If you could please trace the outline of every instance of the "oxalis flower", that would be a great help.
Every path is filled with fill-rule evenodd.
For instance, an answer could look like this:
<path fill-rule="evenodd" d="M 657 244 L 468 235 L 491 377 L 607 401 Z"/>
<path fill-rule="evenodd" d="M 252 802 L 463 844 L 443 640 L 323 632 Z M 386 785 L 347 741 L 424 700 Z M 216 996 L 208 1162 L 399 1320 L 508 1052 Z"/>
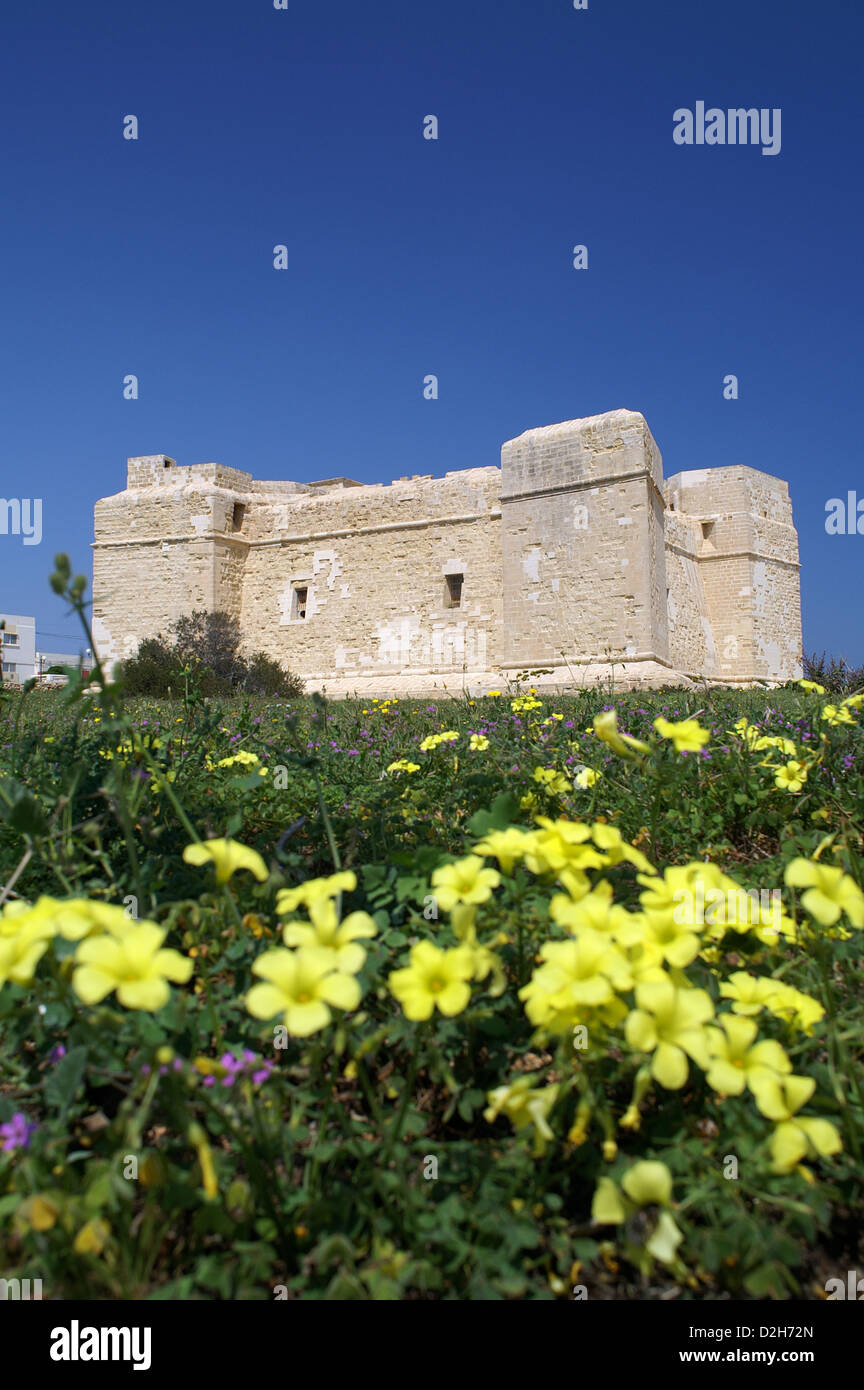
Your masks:
<path fill-rule="evenodd" d="M 501 882 L 501 877 L 497 870 L 485 866 L 483 859 L 476 855 L 469 855 L 453 863 L 440 867 L 433 872 L 431 882 L 439 907 L 446 912 L 457 903 L 482 903 L 490 899 L 493 891 Z"/>
<path fill-rule="evenodd" d="M 822 926 L 833 926 L 839 919 L 841 913 L 845 913 L 852 925 L 859 928 L 864 927 L 864 895 L 853 879 L 837 867 L 816 862 L 802 858 L 796 858 L 787 865 L 784 878 L 787 885 L 807 889 L 802 895 L 803 906 Z"/>
<path fill-rule="evenodd" d="M 645 1243 L 647 1253 L 664 1264 L 671 1265 L 677 1261 L 677 1249 L 683 1237 L 669 1210 L 672 1197 L 672 1175 L 664 1163 L 646 1160 L 635 1163 L 622 1178 L 620 1191 L 611 1178 L 605 1177 L 599 1179 L 592 1203 L 592 1218 L 598 1225 L 618 1225 L 624 1223 L 633 1212 L 649 1206 L 658 1206 L 660 1210 L 654 1230 Z"/>
<path fill-rule="evenodd" d="M 391 992 L 400 1003 L 407 1018 L 417 1022 L 428 1020 L 436 1008 L 445 1016 L 454 1016 L 464 1011 L 470 999 L 470 981 L 475 971 L 474 953 L 470 947 L 464 946 L 443 950 L 424 940 L 411 949 L 409 966 L 390 973 L 388 984 Z"/>
<path fill-rule="evenodd" d="M 326 1027 L 332 1019 L 331 1006 L 348 1011 L 358 1008 L 361 997 L 361 988 L 353 976 L 334 969 L 333 952 L 316 946 L 304 946 L 297 950 L 277 948 L 258 958 L 252 966 L 252 973 L 260 977 L 262 982 L 252 986 L 246 996 L 246 1008 L 252 1016 L 266 1021 L 281 1014 L 288 1033 L 297 1037 L 306 1037 Z"/>
<path fill-rule="evenodd" d="M 44 902 L 44 911 L 50 914 L 54 925 L 61 936 L 68 940 L 79 941 L 86 937 L 106 932 L 116 935 L 123 935 L 134 921 L 125 908 L 113 904 L 82 899 L 61 900 L 39 899 L 33 911 L 38 911 Z"/>
<path fill-rule="evenodd" d="M 816 1084 L 814 1078 L 789 1075 L 780 1077 L 767 1075 L 755 1078 L 751 1086 L 759 1111 L 768 1118 L 778 1122 L 771 1141 L 771 1149 L 774 1171 L 783 1175 L 793 1171 L 805 1156 L 830 1156 L 842 1151 L 842 1143 L 836 1128 L 825 1119 L 798 1116 L 796 1112 L 811 1098 Z"/>
<path fill-rule="evenodd" d="M 792 1072 L 792 1064 L 780 1044 L 772 1040 L 756 1041 L 758 1026 L 752 1019 L 726 1014 L 718 1019 L 719 1026 L 706 1029 L 708 1050 L 712 1059 L 706 1077 L 709 1086 L 722 1095 L 740 1095 L 747 1086 L 755 1094 L 760 1081 Z"/>
<path fill-rule="evenodd" d="M 32 921 L 22 918 L 23 923 L 15 933 L 10 935 L 0 935 L 0 989 L 8 981 L 21 985 L 29 985 L 32 981 L 36 966 L 49 947 L 53 933 L 50 926 L 45 920 L 39 919 Z"/>
<path fill-rule="evenodd" d="M 618 755 L 627 758 L 632 758 L 634 753 L 647 753 L 651 750 L 647 743 L 620 732 L 618 728 L 616 711 L 612 710 L 594 716 L 593 731 L 597 738 L 604 742 Z"/>
<path fill-rule="evenodd" d="M 808 773 L 806 765 L 792 758 L 775 771 L 775 784 L 778 789 L 787 791 L 796 794 L 801 791 L 807 779 Z"/>
<path fill-rule="evenodd" d="M 706 743 L 710 741 L 710 732 L 699 725 L 698 721 L 694 719 L 688 719 L 676 723 L 669 721 L 662 717 L 654 719 L 654 727 L 661 736 L 672 741 L 676 752 L 680 753 L 689 752 L 699 752 Z"/>
<path fill-rule="evenodd" d="M 650 1073 L 665 1089 L 678 1090 L 684 1086 L 688 1075 L 688 1055 L 705 1071 L 710 1064 L 704 1025 L 714 1014 L 711 998 L 704 990 L 677 987 L 667 978 L 640 981 L 636 987 L 637 1007 L 627 1019 L 625 1033 L 628 1044 L 638 1051 L 653 1053 Z"/>
<path fill-rule="evenodd" d="M 328 898 L 311 902 L 308 907 L 310 923 L 290 922 L 283 928 L 283 940 L 288 947 L 314 946 L 327 951 L 331 958 L 333 968 L 346 974 L 355 975 L 361 970 L 366 958 L 366 951 L 356 943 L 358 939 L 375 937 L 378 929 L 373 919 L 365 912 L 353 912 L 340 922 L 335 902 Z"/>
<path fill-rule="evenodd" d="M 610 941 L 609 937 L 584 926 L 575 941 L 549 942 L 542 947 L 540 954 L 544 963 L 535 971 L 530 982 L 519 991 L 519 997 L 526 1002 L 526 1013 L 531 1022 L 555 1032 L 564 1031 L 572 1017 L 578 1017 L 580 1009 L 607 1006 L 613 1002 L 616 989 L 629 990 L 633 983 L 629 965 L 625 957 Z"/>
<path fill-rule="evenodd" d="M 484 1112 L 484 1120 L 493 1124 L 500 1114 L 506 1115 L 517 1131 L 530 1127 L 534 1129 L 533 1156 L 541 1156 L 545 1151 L 547 1143 L 555 1137 L 548 1123 L 548 1117 L 558 1097 L 559 1085 L 553 1084 L 538 1088 L 534 1076 L 520 1076 L 512 1083 L 494 1089 L 487 1094 L 489 1105 Z"/>
<path fill-rule="evenodd" d="M 197 866 L 212 862 L 215 868 L 217 884 L 226 884 L 235 872 L 245 869 L 250 871 L 258 881 L 265 882 L 268 876 L 268 870 L 261 855 L 231 839 L 220 838 L 190 844 L 183 851 L 184 862 Z"/>
<path fill-rule="evenodd" d="M 75 956 L 76 967 L 72 979 L 73 988 L 84 1004 L 93 1005 L 114 991 L 120 1004 L 127 1008 L 155 1012 L 168 1002 L 170 991 L 167 982 L 186 983 L 192 974 L 193 962 L 176 950 L 161 948 L 167 932 L 152 922 L 130 923 L 124 935 L 89 937 L 78 946 Z"/>
<path fill-rule="evenodd" d="M 278 915 L 285 915 L 301 905 L 308 907 L 313 903 L 337 898 L 342 892 L 353 892 L 357 885 L 356 875 L 351 871 L 341 871 L 329 876 L 310 880 L 294 888 L 281 890 L 277 895 L 276 906 Z"/>
<path fill-rule="evenodd" d="M 521 861 L 533 842 L 534 837 L 533 832 L 526 832 L 513 826 L 503 830 L 491 830 L 473 847 L 476 854 L 497 859 L 501 872 L 506 875 L 512 874 L 515 864 Z"/>

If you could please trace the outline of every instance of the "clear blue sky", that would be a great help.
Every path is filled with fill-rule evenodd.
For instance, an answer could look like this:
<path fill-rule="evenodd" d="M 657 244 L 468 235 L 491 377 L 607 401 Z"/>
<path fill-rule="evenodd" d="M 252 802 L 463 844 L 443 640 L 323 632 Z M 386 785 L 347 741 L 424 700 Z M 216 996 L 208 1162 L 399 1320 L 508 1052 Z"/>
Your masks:
<path fill-rule="evenodd" d="M 0 116 L 3 495 L 44 499 L 43 544 L 0 535 L 0 611 L 35 613 L 42 647 L 71 650 L 76 629 L 46 584 L 58 548 L 89 574 L 93 501 L 124 487 L 126 455 L 166 452 L 182 464 L 216 460 L 267 478 L 306 480 L 344 474 L 365 482 L 499 462 L 500 443 L 528 428 L 623 406 L 643 411 L 663 452 L 665 471 L 745 463 L 789 480 L 800 534 L 806 647 L 864 661 L 864 536 L 826 536 L 825 501 L 864 487 L 861 435 L 849 423 L 862 392 L 862 0 L 590 1 L 586 12 L 563 0 L 291 0 L 282 12 L 269 0 L 86 0 L 5 0 L 0 25 Z M 672 138 L 674 109 L 707 106 L 782 108 L 782 152 L 773 158 L 756 147 L 677 147 Z M 572 269 L 572 246 L 588 244 L 589 271 Z M 124 115 L 140 118 L 138 142 L 121 138 Z M 740 400 L 723 400 L 725 374 L 740 377 Z M 421 138 L 427 113 L 440 119 L 438 143 Z M 422 399 L 426 374 L 440 377 L 440 400 Z M 273 270 L 275 244 L 289 246 L 289 270 Z M 139 376 L 140 399 L 122 399 L 126 374 Z"/>

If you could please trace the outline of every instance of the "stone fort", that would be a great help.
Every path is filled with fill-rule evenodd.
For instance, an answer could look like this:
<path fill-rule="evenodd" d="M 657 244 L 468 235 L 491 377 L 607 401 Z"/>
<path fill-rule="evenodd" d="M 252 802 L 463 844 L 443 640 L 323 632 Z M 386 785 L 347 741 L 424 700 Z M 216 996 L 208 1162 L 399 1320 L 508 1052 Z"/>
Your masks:
<path fill-rule="evenodd" d="M 781 682 L 801 675 L 801 630 L 797 536 L 786 482 L 744 465 L 685 471 L 664 480 L 659 450 L 642 414 L 623 409 L 529 431 L 503 445 L 501 464 L 369 485 L 341 477 L 316 482 L 258 481 L 249 473 L 211 463 L 180 467 L 166 454 L 129 458 L 126 490 L 95 504 L 94 635 L 101 656 L 110 666 L 192 609 L 224 610 L 238 618 L 247 648 L 264 651 L 328 694 L 396 695 L 488 690 L 529 671 L 536 687 L 575 688 L 613 677 L 616 688 L 672 684 Z"/>

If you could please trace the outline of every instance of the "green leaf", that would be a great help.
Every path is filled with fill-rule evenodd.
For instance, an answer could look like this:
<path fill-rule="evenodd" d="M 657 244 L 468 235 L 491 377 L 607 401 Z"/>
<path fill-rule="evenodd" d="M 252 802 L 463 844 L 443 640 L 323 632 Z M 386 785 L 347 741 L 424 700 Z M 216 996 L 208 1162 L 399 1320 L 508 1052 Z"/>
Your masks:
<path fill-rule="evenodd" d="M 506 791 L 494 799 L 490 810 L 478 810 L 467 822 L 466 828 L 472 835 L 481 836 L 492 830 L 504 830 L 518 818 L 520 808 L 518 800 Z"/>
<path fill-rule="evenodd" d="M 88 1049 L 84 1046 L 71 1049 L 45 1080 L 44 1091 L 46 1102 L 57 1109 L 60 1115 L 65 1114 L 74 1097 L 76 1091 L 83 1080 L 87 1062 Z"/>

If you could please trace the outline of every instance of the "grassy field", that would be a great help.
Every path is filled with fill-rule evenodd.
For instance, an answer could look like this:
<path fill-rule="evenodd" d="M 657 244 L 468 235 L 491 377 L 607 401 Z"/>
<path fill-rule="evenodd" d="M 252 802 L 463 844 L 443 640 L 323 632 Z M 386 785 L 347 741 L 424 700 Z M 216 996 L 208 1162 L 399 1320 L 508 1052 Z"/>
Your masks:
<path fill-rule="evenodd" d="M 113 690 L 3 696 L 0 726 L 0 1277 L 42 1278 L 45 1298 L 361 1299 L 826 1298 L 826 1281 L 862 1266 L 862 829 L 864 817 L 861 704 L 808 689 L 533 696 L 528 686 L 473 701 L 203 701 L 192 683 L 181 700 L 120 702 Z"/>

